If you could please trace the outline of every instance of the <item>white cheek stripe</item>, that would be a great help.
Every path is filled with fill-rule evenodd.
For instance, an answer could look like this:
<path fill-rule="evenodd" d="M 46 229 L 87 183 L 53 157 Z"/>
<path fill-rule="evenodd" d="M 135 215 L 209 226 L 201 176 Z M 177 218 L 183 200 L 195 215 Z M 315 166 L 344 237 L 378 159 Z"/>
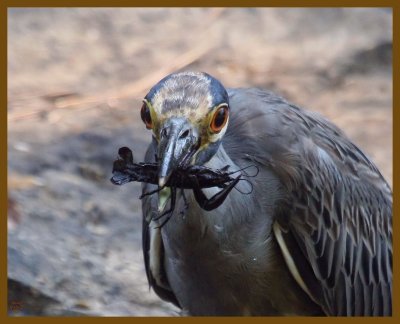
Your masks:
<path fill-rule="evenodd" d="M 314 298 L 307 287 L 302 278 L 289 251 L 285 243 L 283 238 L 281 229 L 276 221 L 275 221 L 273 225 L 273 230 L 279 246 L 281 250 L 284 257 L 285 262 L 288 267 L 290 272 L 296 281 L 300 286 L 309 296 L 312 300 L 318 304 L 318 303 Z"/>

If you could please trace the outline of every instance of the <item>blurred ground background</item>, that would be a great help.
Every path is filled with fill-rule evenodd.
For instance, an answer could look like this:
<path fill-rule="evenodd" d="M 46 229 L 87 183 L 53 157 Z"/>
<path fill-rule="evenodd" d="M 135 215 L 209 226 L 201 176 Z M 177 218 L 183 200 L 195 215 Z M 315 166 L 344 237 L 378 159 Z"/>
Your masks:
<path fill-rule="evenodd" d="M 8 242 L 9 314 L 14 315 L 112 315 L 173 316 L 178 314 L 175 308 L 161 301 L 148 288 L 141 254 L 141 210 L 139 196 L 140 184 L 132 183 L 118 188 L 109 182 L 112 165 L 119 147 L 126 145 L 134 149 L 136 160 L 141 161 L 151 136 L 145 129 L 139 117 L 140 102 L 149 88 L 165 75 L 179 69 L 188 69 L 206 71 L 221 80 L 227 87 L 256 86 L 272 90 L 298 105 L 319 112 L 333 121 L 378 165 L 388 182 L 392 184 L 392 14 L 391 9 L 245 9 L 160 9 L 125 8 L 119 9 L 20 9 L 8 10 Z"/>

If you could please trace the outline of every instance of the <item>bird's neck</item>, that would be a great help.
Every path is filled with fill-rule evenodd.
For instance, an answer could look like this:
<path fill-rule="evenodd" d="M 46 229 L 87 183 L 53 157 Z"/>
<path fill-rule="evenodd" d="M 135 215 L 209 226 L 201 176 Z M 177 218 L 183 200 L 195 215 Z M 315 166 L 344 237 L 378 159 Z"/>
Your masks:
<path fill-rule="evenodd" d="M 227 171 L 232 172 L 239 171 L 239 172 L 232 175 L 232 177 L 236 177 L 240 174 L 240 167 L 234 162 L 232 160 L 225 150 L 222 143 L 217 151 L 209 161 L 203 165 L 207 167 L 215 170 L 219 170 L 228 166 Z M 233 190 L 228 197 L 237 195 L 235 194 L 240 194 L 240 192 L 250 192 L 252 189 L 250 184 L 246 181 L 239 181 L 239 183 L 234 187 L 238 190 Z M 206 188 L 202 191 L 209 197 L 213 195 L 222 189 L 214 187 L 212 188 Z"/>
<path fill-rule="evenodd" d="M 223 146 L 223 144 L 221 144 L 218 149 L 216 153 L 212 156 L 210 160 L 204 164 L 204 166 L 215 169 L 220 169 L 228 165 L 231 167 L 235 167 L 236 165 L 235 164 L 228 155 L 225 150 Z"/>

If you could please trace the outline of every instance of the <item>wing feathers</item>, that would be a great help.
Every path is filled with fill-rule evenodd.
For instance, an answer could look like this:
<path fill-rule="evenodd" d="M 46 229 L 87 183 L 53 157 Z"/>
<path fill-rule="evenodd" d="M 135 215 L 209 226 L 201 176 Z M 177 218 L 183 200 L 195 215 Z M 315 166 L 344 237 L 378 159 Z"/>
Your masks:
<path fill-rule="evenodd" d="M 277 216 L 277 220 L 281 227 L 289 230 L 285 237 L 291 234 L 301 251 L 301 256 L 310 266 L 314 275 L 313 288 L 307 287 L 311 294 L 318 292 L 315 283 L 322 289 L 321 299 L 314 297 L 329 315 L 391 315 L 391 286 L 392 270 L 391 266 L 392 238 L 391 191 L 378 170 L 368 158 L 339 131 L 330 123 L 317 116 L 289 106 L 279 108 L 285 116 L 282 120 L 288 127 L 284 129 L 297 135 L 288 134 L 286 142 L 281 139 L 281 152 L 279 152 L 279 143 L 274 143 L 275 152 L 268 154 L 271 167 L 280 175 L 283 183 L 287 183 L 288 199 L 285 203 L 287 214 L 283 217 Z M 310 274 L 306 273 L 306 267 L 297 265 L 300 275 L 308 278 L 307 284 L 311 285 Z M 292 244 L 287 246 L 294 260 L 300 264 L 299 258 L 293 255 L 297 253 Z M 291 160 L 282 160 L 286 156 L 291 156 Z M 268 141 L 274 141 L 275 137 L 269 137 Z"/>

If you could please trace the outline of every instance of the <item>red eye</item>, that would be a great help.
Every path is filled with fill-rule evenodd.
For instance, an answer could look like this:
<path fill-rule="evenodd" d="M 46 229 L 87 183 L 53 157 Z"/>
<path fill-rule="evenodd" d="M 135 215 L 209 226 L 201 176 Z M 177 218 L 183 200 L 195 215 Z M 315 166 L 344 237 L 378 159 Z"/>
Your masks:
<path fill-rule="evenodd" d="M 153 125 L 149 107 L 144 103 L 141 109 L 141 118 L 145 124 L 146 128 L 148 129 L 152 129 Z"/>
<path fill-rule="evenodd" d="M 215 133 L 219 133 L 223 128 L 226 124 L 227 120 L 228 120 L 229 110 L 227 106 L 223 106 L 219 108 L 218 108 L 216 112 L 215 112 L 210 124 L 210 129 Z"/>

